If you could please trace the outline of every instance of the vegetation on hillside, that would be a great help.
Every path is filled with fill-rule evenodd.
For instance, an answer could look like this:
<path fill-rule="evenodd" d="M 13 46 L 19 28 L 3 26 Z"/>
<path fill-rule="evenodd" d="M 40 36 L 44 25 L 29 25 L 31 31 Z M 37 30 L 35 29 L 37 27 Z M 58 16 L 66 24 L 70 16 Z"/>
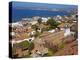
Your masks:
<path fill-rule="evenodd" d="M 57 27 L 60 23 L 59 23 L 53 19 L 52 18 L 47 21 L 47 25 L 50 25 L 49 29 L 50 28 L 51 29 L 52 27 L 52 29 Z"/>

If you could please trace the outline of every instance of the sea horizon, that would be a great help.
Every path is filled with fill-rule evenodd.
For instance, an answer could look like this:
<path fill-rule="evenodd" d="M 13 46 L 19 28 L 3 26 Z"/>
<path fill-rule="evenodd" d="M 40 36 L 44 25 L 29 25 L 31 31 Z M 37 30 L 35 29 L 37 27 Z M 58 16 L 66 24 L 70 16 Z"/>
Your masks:
<path fill-rule="evenodd" d="M 28 18 L 26 17 L 31 18 L 34 16 L 47 17 L 51 17 L 59 15 L 62 16 L 66 15 L 67 16 L 71 14 L 71 12 L 77 10 L 77 7 L 79 6 L 75 5 L 68 5 L 54 4 L 48 4 L 44 3 L 46 4 L 42 3 L 32 3 L 28 2 L 24 3 L 25 2 L 18 2 L 20 3 L 16 2 L 13 1 L 12 4 L 12 6 L 10 6 L 12 9 L 12 22 L 16 22 L 21 20 L 23 18 Z"/>

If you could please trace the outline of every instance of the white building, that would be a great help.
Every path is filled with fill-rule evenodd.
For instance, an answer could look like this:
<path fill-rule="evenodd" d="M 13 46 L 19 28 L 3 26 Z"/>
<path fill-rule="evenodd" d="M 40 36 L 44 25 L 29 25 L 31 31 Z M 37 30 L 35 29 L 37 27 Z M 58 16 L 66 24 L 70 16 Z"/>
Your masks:
<path fill-rule="evenodd" d="M 59 19 L 61 19 L 63 18 L 59 15 L 57 15 L 58 20 Z"/>
<path fill-rule="evenodd" d="M 12 23 L 11 27 L 12 25 L 12 27 L 23 26 L 21 23 L 17 22 L 16 23 Z"/>
<path fill-rule="evenodd" d="M 71 34 L 70 29 L 71 28 L 68 28 L 64 29 L 64 36 L 66 37 L 70 35 Z"/>
<path fill-rule="evenodd" d="M 40 32 L 42 31 L 40 27 L 37 31 Z"/>
<path fill-rule="evenodd" d="M 37 20 L 41 17 L 37 16 L 32 17 L 33 20 Z"/>
<path fill-rule="evenodd" d="M 48 20 L 48 18 L 42 17 L 42 22 L 47 22 Z"/>
<path fill-rule="evenodd" d="M 37 20 L 34 20 L 30 22 L 33 26 L 34 25 L 37 23 Z"/>
<path fill-rule="evenodd" d="M 62 24 L 57 27 L 61 28 L 59 29 L 64 31 L 64 35 L 65 37 L 71 34 L 70 27 L 71 26 L 67 23 L 64 23 Z"/>
<path fill-rule="evenodd" d="M 32 20 L 32 18 L 22 18 L 22 20 Z"/>

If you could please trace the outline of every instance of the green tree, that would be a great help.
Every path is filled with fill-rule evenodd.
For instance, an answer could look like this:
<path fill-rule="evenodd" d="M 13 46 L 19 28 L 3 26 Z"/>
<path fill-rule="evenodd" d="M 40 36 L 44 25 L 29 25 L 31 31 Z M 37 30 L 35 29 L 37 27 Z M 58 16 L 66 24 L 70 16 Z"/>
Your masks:
<path fill-rule="evenodd" d="M 58 22 L 51 18 L 51 20 L 50 18 L 47 22 L 48 25 L 50 25 L 50 27 L 55 28 L 60 24 Z"/>

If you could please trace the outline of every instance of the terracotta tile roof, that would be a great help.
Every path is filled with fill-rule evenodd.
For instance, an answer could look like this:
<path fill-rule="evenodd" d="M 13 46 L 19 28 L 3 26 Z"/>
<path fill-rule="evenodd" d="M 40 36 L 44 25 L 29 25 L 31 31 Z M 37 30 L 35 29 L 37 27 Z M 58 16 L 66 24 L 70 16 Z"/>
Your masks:
<path fill-rule="evenodd" d="M 16 40 L 22 40 L 26 38 L 30 38 L 29 37 L 27 33 L 22 33 L 24 34 L 16 34 L 15 39 Z"/>

